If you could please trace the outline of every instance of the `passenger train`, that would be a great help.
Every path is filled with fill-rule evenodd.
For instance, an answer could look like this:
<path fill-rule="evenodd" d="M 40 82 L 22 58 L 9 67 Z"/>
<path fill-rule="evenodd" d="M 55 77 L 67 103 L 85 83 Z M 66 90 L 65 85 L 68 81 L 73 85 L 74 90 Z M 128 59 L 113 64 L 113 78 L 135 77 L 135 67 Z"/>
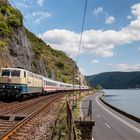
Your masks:
<path fill-rule="evenodd" d="M 59 81 L 56 81 L 40 75 L 36 74 L 24 69 L 20 68 L 3 68 L 1 69 L 0 78 L 0 95 L 2 99 L 13 98 L 20 99 L 25 97 L 23 96 L 32 95 L 40 95 L 40 94 L 44 95 L 50 93 L 64 91 L 78 90 L 80 89 L 82 90 L 86 90 L 90 87 L 86 86 L 74 85 L 74 89 L 73 86 L 73 84 L 64 83 Z"/>

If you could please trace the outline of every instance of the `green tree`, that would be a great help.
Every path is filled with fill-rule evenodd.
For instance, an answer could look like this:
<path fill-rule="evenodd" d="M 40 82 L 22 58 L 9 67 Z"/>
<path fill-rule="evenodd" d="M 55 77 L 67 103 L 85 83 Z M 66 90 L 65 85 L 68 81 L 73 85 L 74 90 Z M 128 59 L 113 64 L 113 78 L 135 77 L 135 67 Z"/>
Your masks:
<path fill-rule="evenodd" d="M 0 22 L 0 36 L 5 37 L 8 35 L 8 27 L 6 23 L 7 22 L 1 21 Z"/>

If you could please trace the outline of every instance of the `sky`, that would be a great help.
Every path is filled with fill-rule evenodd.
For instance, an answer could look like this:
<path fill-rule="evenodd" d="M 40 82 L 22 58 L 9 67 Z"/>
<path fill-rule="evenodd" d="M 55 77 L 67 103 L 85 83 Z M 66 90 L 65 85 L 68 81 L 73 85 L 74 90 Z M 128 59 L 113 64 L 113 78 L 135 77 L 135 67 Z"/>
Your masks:
<path fill-rule="evenodd" d="M 85 75 L 90 75 L 97 74 L 102 72 L 117 71 L 140 71 L 140 0 L 87 0 L 87 6 L 84 25 L 81 43 L 80 47 L 80 51 L 78 51 L 79 48 L 80 37 L 82 29 L 82 23 L 84 11 L 85 0 L 13 0 L 9 2 L 20 10 L 24 17 L 24 23 L 27 28 L 32 32 L 42 39 L 53 48 L 57 50 L 61 50 L 76 61 L 82 73 Z M 78 63 L 77 61 L 78 52 L 79 52 L 79 56 Z"/>

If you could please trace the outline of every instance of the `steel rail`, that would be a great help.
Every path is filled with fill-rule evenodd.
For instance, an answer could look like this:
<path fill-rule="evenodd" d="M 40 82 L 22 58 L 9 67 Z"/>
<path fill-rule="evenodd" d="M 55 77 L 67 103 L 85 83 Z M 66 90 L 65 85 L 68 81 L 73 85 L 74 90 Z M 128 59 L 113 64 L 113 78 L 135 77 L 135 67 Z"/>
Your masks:
<path fill-rule="evenodd" d="M 4 116 L 4 115 L 16 113 L 17 111 L 21 111 L 21 109 L 23 109 L 27 107 L 33 105 L 31 104 L 35 104 L 41 101 L 51 98 L 53 96 L 54 96 L 56 95 L 51 95 L 51 96 L 47 96 L 45 97 L 34 101 L 34 100 L 26 104 L 11 110 L 5 112 L 0 114 L 0 116 Z M 15 107 L 17 106 L 12 106 Z"/>
<path fill-rule="evenodd" d="M 9 140 L 7 139 L 11 136 L 19 129 L 26 123 L 29 121 L 43 110 L 49 106 L 51 104 L 58 99 L 64 95 L 61 95 L 63 94 L 59 95 L 54 99 L 45 105 L 43 105 L 39 108 L 29 115 L 15 126 L 15 127 L 8 131 L 7 133 L 0 137 L 1 140 Z"/>

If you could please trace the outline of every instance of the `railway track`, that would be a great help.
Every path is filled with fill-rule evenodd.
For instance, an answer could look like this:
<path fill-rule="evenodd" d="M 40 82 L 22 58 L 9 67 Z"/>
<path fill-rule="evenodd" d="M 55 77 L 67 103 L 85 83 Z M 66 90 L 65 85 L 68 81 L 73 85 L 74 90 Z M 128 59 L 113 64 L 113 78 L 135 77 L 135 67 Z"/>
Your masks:
<path fill-rule="evenodd" d="M 6 108 L 10 107 L 12 105 L 13 106 L 19 103 L 17 102 L 9 102 L 11 103 L 3 102 L 1 100 L 0 105 L 0 112 Z"/>
<path fill-rule="evenodd" d="M 55 96 L 56 95 L 52 95 L 48 96 L 43 96 L 39 98 L 34 98 L 34 99 L 21 102 L 12 103 L 6 104 L 5 103 L 0 105 L 2 106 L 0 109 L 0 116 L 8 115 L 9 114 L 13 114 L 17 112 L 22 110 L 23 109 L 28 107 L 29 106 L 34 105 L 32 104 L 37 104 L 37 103 L 47 99 L 51 97 L 51 96 Z"/>
<path fill-rule="evenodd" d="M 45 96 L 47 97 L 46 104 L 44 101 L 43 105 L 42 105 L 36 109 L 31 113 L 25 117 L 19 119 L 19 117 L 16 121 L 15 116 L 13 116 L 13 119 L 11 114 L 14 113 L 18 112 L 19 110 L 23 109 L 23 107 L 16 108 L 15 110 L 11 110 L 11 113 L 10 111 L 5 113 L 5 115 L 10 113 L 11 116 L 8 121 L 4 120 L 0 120 L 0 139 L 3 140 L 11 139 L 15 140 L 20 138 L 24 136 L 28 130 L 29 128 L 30 130 L 30 126 L 34 124 L 37 121 L 33 121 L 35 120 L 35 116 L 36 116 L 45 109 L 47 109 L 50 105 L 51 104 L 57 100 L 61 97 L 65 95 L 61 94 L 57 95 Z M 41 102 L 43 101 L 42 97 L 41 99 L 33 103 L 33 102 L 29 104 L 28 105 L 29 106 L 34 105 L 32 104 L 37 104 L 37 102 Z M 25 107 L 24 105 L 24 108 L 26 107 L 27 109 L 27 104 Z"/>

